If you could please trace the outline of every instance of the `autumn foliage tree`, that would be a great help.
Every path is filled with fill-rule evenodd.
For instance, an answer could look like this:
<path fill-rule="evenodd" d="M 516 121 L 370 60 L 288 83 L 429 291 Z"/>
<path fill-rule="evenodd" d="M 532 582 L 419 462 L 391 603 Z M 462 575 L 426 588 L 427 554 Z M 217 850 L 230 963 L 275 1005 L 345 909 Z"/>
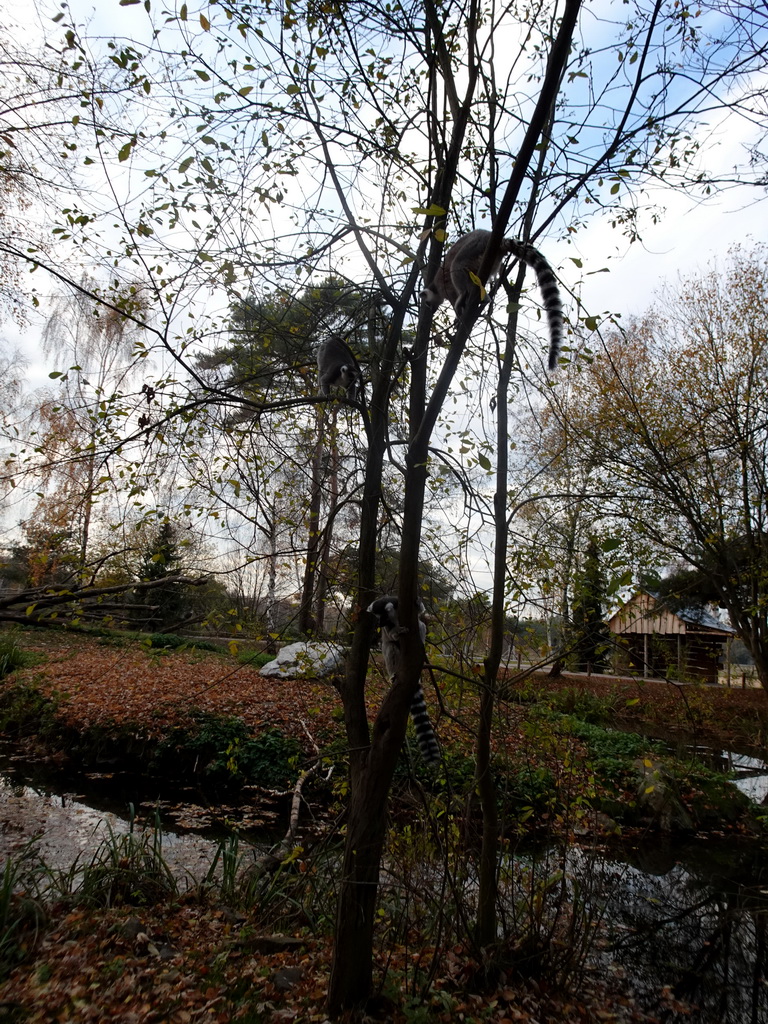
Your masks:
<path fill-rule="evenodd" d="M 768 686 L 768 564 L 766 557 L 768 475 L 768 426 L 764 412 L 768 407 L 768 263 L 764 246 L 734 248 L 722 265 L 664 288 L 654 309 L 620 335 L 609 336 L 600 352 L 568 380 L 569 402 L 558 407 L 556 394 L 551 397 L 573 449 L 601 471 L 604 518 L 643 536 L 662 564 L 694 570 L 699 582 L 692 592 L 706 593 L 728 611 L 731 622 L 753 656 L 763 687 Z"/>

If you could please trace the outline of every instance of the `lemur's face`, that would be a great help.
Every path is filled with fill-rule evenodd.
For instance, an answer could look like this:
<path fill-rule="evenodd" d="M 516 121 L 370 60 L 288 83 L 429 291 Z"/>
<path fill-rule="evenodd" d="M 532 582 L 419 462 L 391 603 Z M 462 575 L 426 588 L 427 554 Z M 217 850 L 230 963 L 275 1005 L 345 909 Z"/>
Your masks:
<path fill-rule="evenodd" d="M 421 292 L 421 301 L 433 311 L 437 310 L 441 303 L 443 298 L 434 286 L 430 286 Z"/>

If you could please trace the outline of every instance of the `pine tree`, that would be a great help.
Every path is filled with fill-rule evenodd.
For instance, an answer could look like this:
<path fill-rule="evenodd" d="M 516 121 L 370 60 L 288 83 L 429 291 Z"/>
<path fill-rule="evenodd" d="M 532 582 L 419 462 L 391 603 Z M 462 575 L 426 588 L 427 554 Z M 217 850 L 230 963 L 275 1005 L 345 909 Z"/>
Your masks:
<path fill-rule="evenodd" d="M 583 569 L 580 579 L 576 582 L 572 604 L 571 639 L 571 661 L 575 671 L 605 672 L 608 663 L 609 631 L 604 619 L 604 605 L 606 593 L 606 585 L 600 563 L 598 542 L 594 537 L 590 537 L 585 554 Z"/>
<path fill-rule="evenodd" d="M 148 630 L 160 630 L 172 627 L 184 618 L 187 603 L 184 584 L 179 582 L 169 582 L 167 586 L 161 585 L 150 588 L 137 587 L 137 597 L 149 607 L 143 626 Z M 142 582 L 152 582 L 177 575 L 182 560 L 177 540 L 175 527 L 171 522 L 167 522 L 162 524 L 146 548 L 137 574 Z"/>

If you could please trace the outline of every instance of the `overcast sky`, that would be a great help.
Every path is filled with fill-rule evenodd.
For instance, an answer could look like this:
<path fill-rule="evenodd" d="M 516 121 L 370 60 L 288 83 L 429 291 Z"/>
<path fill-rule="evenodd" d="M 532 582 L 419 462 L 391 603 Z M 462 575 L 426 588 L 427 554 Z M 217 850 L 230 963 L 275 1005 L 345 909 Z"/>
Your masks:
<path fill-rule="evenodd" d="M 629 245 L 619 230 L 611 227 L 607 218 L 596 217 L 567 241 L 558 239 L 556 229 L 536 242 L 560 273 L 564 286 L 576 285 L 580 290 L 584 314 L 621 313 L 625 319 L 645 311 L 653 301 L 654 293 L 665 280 L 705 270 L 714 260 L 723 259 L 731 245 L 748 239 L 756 242 L 766 239 L 768 208 L 764 201 L 764 190 L 742 186 L 702 201 L 660 186 L 644 198 L 665 210 L 659 223 L 653 224 L 648 212 L 640 218 L 642 241 Z M 702 144 L 701 165 L 727 175 L 736 166 L 745 166 L 747 134 L 755 130 L 737 117 L 720 116 L 704 127 L 698 141 Z M 109 14 L 101 5 L 92 16 L 91 27 L 102 31 L 128 34 L 146 24 L 137 6 L 120 7 L 116 2 L 107 4 Z M 42 323 L 37 319 L 26 332 L 20 333 L 9 321 L 0 326 L 0 334 L 12 344 L 19 344 L 34 359 L 29 378 L 32 387 L 46 382 L 49 368 L 41 358 L 36 343 Z M 77 21 L 88 20 L 93 3 L 73 0 Z M 8 13 L 11 33 L 13 15 L 19 11 L 1 0 Z M 34 31 L 33 22 L 24 23 L 24 36 Z M 574 304 L 566 298 L 566 311 L 575 314 Z M 571 256 L 582 260 L 581 271 L 572 263 Z"/>

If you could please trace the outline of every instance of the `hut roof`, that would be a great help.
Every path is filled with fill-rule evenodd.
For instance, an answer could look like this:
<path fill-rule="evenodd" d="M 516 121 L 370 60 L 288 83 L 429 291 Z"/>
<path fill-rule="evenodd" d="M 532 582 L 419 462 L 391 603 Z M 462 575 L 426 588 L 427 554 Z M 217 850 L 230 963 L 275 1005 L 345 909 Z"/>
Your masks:
<path fill-rule="evenodd" d="M 663 607 L 658 607 L 658 596 L 648 591 L 639 591 L 608 620 L 609 629 L 616 634 L 637 634 L 650 633 L 666 635 L 683 634 L 704 634 L 725 639 L 735 634 L 735 630 L 730 626 L 723 624 L 709 611 L 699 608 L 678 609 L 677 613 Z"/>

